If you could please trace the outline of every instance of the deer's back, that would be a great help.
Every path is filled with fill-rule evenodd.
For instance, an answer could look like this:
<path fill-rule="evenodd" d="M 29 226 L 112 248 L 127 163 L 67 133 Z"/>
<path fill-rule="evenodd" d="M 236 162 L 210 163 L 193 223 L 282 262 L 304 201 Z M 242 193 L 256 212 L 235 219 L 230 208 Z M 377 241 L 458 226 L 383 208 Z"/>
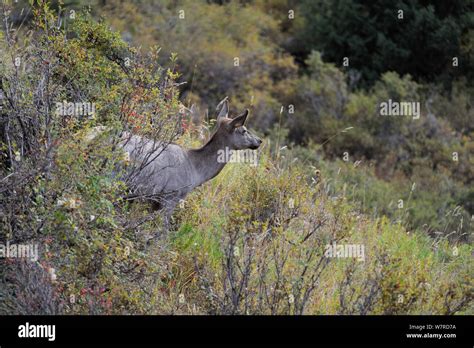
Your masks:
<path fill-rule="evenodd" d="M 186 151 L 178 145 L 172 143 L 166 144 L 162 142 L 155 141 L 136 135 L 131 136 L 126 135 L 124 140 L 121 144 L 122 148 L 128 153 L 130 158 L 132 171 L 132 182 L 138 192 L 144 195 L 155 195 L 172 194 L 178 196 L 183 196 L 193 189 L 196 185 L 197 180 L 194 169 L 189 159 Z"/>

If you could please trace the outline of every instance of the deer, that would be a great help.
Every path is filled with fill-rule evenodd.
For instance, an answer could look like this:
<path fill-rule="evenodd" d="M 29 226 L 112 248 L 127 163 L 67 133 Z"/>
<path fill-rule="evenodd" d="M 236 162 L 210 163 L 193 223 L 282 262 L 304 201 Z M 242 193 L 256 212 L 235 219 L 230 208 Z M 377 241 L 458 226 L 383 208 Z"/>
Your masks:
<path fill-rule="evenodd" d="M 226 165 L 225 161 L 218 160 L 220 151 L 233 150 L 258 149 L 262 143 L 261 139 L 247 129 L 245 125 L 249 112 L 248 108 L 236 117 L 229 117 L 229 105 L 227 96 L 217 106 L 218 115 L 215 130 L 203 146 L 196 149 L 188 149 L 174 143 L 164 144 L 138 135 L 126 134 L 120 146 L 128 155 L 131 163 L 142 163 L 140 170 L 136 171 L 131 181 L 135 193 L 143 198 L 152 200 L 152 206 L 154 210 L 163 210 L 165 229 L 169 227 L 170 219 L 178 203 L 186 197 L 191 191 L 209 181 L 218 175 Z"/>

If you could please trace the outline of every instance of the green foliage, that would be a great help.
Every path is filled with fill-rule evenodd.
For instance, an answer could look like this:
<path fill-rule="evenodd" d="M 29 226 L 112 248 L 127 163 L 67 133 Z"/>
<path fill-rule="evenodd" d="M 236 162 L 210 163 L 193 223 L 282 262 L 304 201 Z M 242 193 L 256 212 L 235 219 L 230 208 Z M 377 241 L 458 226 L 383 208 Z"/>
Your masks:
<path fill-rule="evenodd" d="M 180 229 L 173 239 L 179 261 L 185 275 L 194 274 L 182 290 L 188 302 L 195 304 L 203 313 L 284 314 L 303 313 L 310 314 L 347 313 L 358 314 L 391 314 L 452 313 L 454 308 L 467 308 L 469 301 L 469 289 L 472 285 L 469 275 L 469 255 L 471 248 L 467 245 L 450 245 L 445 238 L 438 239 L 434 245 L 431 238 L 419 232 L 409 232 L 399 223 L 391 223 L 387 219 L 371 218 L 357 213 L 349 202 L 350 188 L 343 190 L 330 177 L 311 183 L 300 164 L 283 169 L 275 168 L 267 156 L 263 155 L 257 168 L 239 164 L 229 164 L 217 179 L 191 196 L 177 214 Z M 329 259 L 324 257 L 325 244 L 336 242 L 365 245 L 365 262 L 347 259 Z M 294 205 L 289 205 L 289 199 L 294 199 Z M 189 263 L 189 257 L 194 257 L 194 263 Z M 366 190 L 369 195 L 379 193 Z M 446 271 L 449 267 L 455 274 Z"/>
<path fill-rule="evenodd" d="M 341 66 L 344 57 L 350 57 L 350 69 L 360 74 L 362 85 L 371 86 L 385 71 L 396 71 L 402 75 L 409 74 L 420 80 L 443 82 L 448 83 L 458 76 L 473 76 L 472 44 L 467 38 L 473 22 L 471 1 L 452 1 L 449 6 L 441 2 L 427 3 L 423 1 L 390 1 L 382 0 L 367 2 L 356 0 L 328 1 L 322 0 L 306 0 L 298 2 L 297 10 L 301 15 L 296 17 L 292 31 L 295 37 L 289 49 L 298 56 L 308 56 L 313 49 L 326 53 L 324 58 Z M 465 63 L 456 68 L 452 67 L 452 57 L 457 57 Z M 399 11 L 403 11 L 401 19 Z"/>
<path fill-rule="evenodd" d="M 162 283 L 153 274 L 164 269 L 159 259 L 146 257 L 154 250 L 145 251 L 146 239 L 134 227 L 143 217 L 144 210 L 134 212 L 125 199 L 128 190 L 120 175 L 123 157 L 111 141 L 118 131 L 132 128 L 135 132 L 170 140 L 175 137 L 178 105 L 173 68 L 164 76 L 154 54 L 144 56 L 124 42 L 102 22 L 96 22 L 86 13 L 79 14 L 66 30 L 56 27 L 57 18 L 45 3 L 35 5 L 31 40 L 22 41 L 26 46 L 18 46 L 11 31 L 3 44 L 6 56 L 23 57 L 20 70 L 12 64 L 1 69 L 2 93 L 9 102 L 2 110 L 2 145 L 1 170 L 5 184 L 1 191 L 1 210 L 0 240 L 15 243 L 34 243 L 39 245 L 40 259 L 38 263 L 24 264 L 22 260 L 9 261 L 2 259 L 1 306 L 0 311 L 12 313 L 91 313 L 95 314 L 155 312 L 154 302 L 146 299 L 147 290 L 156 295 Z M 93 115 L 67 115 L 60 112 L 56 103 L 85 100 L 97 106 Z M 98 123 L 107 130 L 90 141 L 84 140 Z M 140 222 L 146 227 L 152 229 L 154 224 Z M 142 116 L 141 122 L 135 123 L 137 116 Z M 127 57 L 133 64 L 125 64 Z"/>
<path fill-rule="evenodd" d="M 151 2 L 145 5 L 111 1 L 103 10 L 103 14 L 114 27 L 133 39 L 137 46 L 148 47 L 155 44 L 161 46 L 163 59 L 173 52 L 177 52 L 180 72 L 186 84 L 182 86 L 182 100 L 199 102 L 211 110 L 226 95 L 232 99 L 232 105 L 239 109 L 246 107 L 252 102 L 255 109 L 256 124 L 267 125 L 275 119 L 275 109 L 280 107 L 275 95 L 277 87 L 284 88 L 284 82 L 296 74 L 296 66 L 289 54 L 283 52 L 278 45 L 279 40 L 278 22 L 269 15 L 251 6 L 247 6 L 233 1 L 221 6 L 203 1 L 167 1 Z M 214 117 L 213 109 L 208 116 Z"/>
<path fill-rule="evenodd" d="M 246 2 L 174 1 L 129 2 L 107 1 L 94 7 L 105 18 L 95 21 L 96 13 L 80 12 L 62 28 L 48 2 L 36 1 L 29 29 L 10 36 L 1 31 L 0 88 L 7 102 L 0 111 L 0 169 L 3 186 L 0 190 L 0 241 L 39 243 L 41 258 L 39 264 L 0 259 L 0 313 L 28 314 L 472 314 L 472 234 L 474 156 L 470 80 L 450 80 L 456 73 L 448 71 L 438 80 L 453 82 L 452 91 L 419 80 L 443 71 L 448 54 L 470 57 L 472 45 L 464 30 L 471 17 L 458 14 L 465 6 L 456 2 L 442 19 L 439 14 L 444 5 L 426 6 L 380 1 L 370 6 L 357 1 L 327 2 L 300 2 L 294 23 L 288 20 L 289 1 L 283 0 Z M 170 233 L 151 239 L 162 227 L 160 215 L 152 211 L 146 202 L 129 200 L 127 184 L 120 175 L 128 163 L 110 140 L 121 130 L 195 147 L 200 142 L 190 130 L 182 132 L 179 99 L 197 102 L 208 108 L 228 94 L 238 109 L 253 103 L 252 124 L 267 136 L 256 168 L 245 163 L 229 164 L 217 177 L 194 192 L 177 208 Z M 378 111 L 381 101 L 419 101 L 423 107 L 420 119 L 382 117 Z M 52 112 L 56 103 L 65 100 L 88 100 L 97 106 L 92 117 L 68 117 Z M 328 257 L 324 252 L 332 243 L 364 246 L 365 259 Z M 349 66 L 361 66 L 362 78 L 374 87 L 358 90 L 357 72 L 337 68 L 342 56 L 356 50 Z M 407 27 L 401 31 L 391 12 L 396 5 L 405 10 Z M 410 65 L 405 61 L 421 45 L 426 49 Z M 430 32 L 425 41 L 418 43 L 420 25 Z M 27 59 L 20 69 L 14 65 L 17 55 Z M 179 79 L 185 82 L 180 95 L 175 82 Z M 146 54 L 126 42 L 149 49 Z M 89 135 L 103 125 L 103 134 Z M 449 42 L 447 46 L 433 45 L 439 40 Z M 468 74 L 470 62 L 459 71 Z M 84 2 L 65 3 L 75 8 Z M 438 53 L 437 60 L 422 60 Z M 183 8 L 186 21 L 178 18 Z M 110 24 L 122 34 L 108 29 Z M 376 20 L 372 11 L 382 14 Z"/>

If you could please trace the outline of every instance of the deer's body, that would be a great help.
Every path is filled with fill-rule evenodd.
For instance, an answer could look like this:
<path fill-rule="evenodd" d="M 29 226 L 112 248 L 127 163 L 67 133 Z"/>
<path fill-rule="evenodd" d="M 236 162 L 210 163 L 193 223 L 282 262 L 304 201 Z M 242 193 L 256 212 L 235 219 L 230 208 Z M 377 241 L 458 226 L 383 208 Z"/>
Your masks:
<path fill-rule="evenodd" d="M 165 145 L 136 135 L 127 135 L 121 146 L 129 155 L 131 162 L 136 163 L 141 163 L 141 167 L 131 179 L 136 195 L 155 200 L 159 197 L 160 207 L 164 209 L 166 220 L 170 217 L 177 203 L 184 198 L 190 191 L 215 177 L 224 168 L 225 164 L 218 161 L 219 151 L 229 148 L 233 150 L 248 149 L 256 149 L 261 144 L 261 140 L 246 130 L 244 123 L 248 114 L 248 110 L 241 115 L 233 119 L 227 117 L 228 111 L 227 101 L 225 98 L 224 104 L 218 118 L 217 129 L 205 145 L 198 149 L 186 149 L 174 143 Z"/>
<path fill-rule="evenodd" d="M 217 148 L 213 142 L 199 149 L 185 149 L 178 145 L 171 143 L 166 145 L 155 142 L 133 134 L 124 144 L 123 149 L 128 152 L 132 163 L 146 163 L 137 172 L 132 181 L 137 195 L 152 199 L 159 196 L 162 207 L 170 214 L 177 203 L 187 195 L 190 191 L 216 176 L 226 164 L 217 162 Z"/>

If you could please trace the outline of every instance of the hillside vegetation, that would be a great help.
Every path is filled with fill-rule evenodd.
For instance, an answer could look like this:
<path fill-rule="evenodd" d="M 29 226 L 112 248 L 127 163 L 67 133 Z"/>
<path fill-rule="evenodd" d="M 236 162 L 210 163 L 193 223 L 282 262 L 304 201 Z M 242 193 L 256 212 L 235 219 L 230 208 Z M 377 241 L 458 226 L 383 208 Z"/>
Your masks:
<path fill-rule="evenodd" d="M 297 7 L 284 0 L 257 1 L 151 1 L 140 5 L 117 1 L 51 3 L 40 1 L 4 4 L 0 37 L 0 243 L 39 244 L 38 261 L 0 257 L 0 314 L 473 314 L 472 246 L 474 161 L 472 80 L 472 42 L 465 33 L 473 14 L 463 15 L 458 27 L 449 27 L 464 5 L 455 4 L 448 19 L 439 18 L 433 6 L 402 7 L 439 29 L 438 35 L 445 39 L 448 26 L 456 38 L 442 58 L 453 53 L 463 57 L 462 74 L 434 64 L 432 69 L 447 72 L 435 80 L 429 72 L 408 65 L 396 71 L 397 64 L 413 46 L 393 47 L 382 38 L 379 45 L 401 51 L 394 63 L 383 66 L 384 57 L 374 57 L 374 68 L 345 69 L 335 52 L 342 49 L 324 36 L 335 22 L 328 1 L 320 9 L 303 0 Z M 251 107 L 249 127 L 264 137 L 257 166 L 230 162 L 218 176 L 190 194 L 177 208 L 170 229 L 164 234 L 162 216 L 143 200 L 129 200 L 129 187 L 119 174 L 130 165 L 111 140 L 122 130 L 191 147 L 199 147 L 214 128 L 214 107 L 225 95 L 230 97 L 234 111 Z M 421 101 L 421 118 L 380 116 L 378 104 L 388 100 Z M 96 107 L 93 113 L 79 117 L 57 113 L 58 104 L 67 101 L 91 102 Z M 364 253 L 352 258 L 328 257 L 328 246 L 361 245 Z M 187 107 L 198 104 L 202 116 L 200 128 L 192 124 Z M 315 24 L 299 15 L 300 7 L 321 14 Z M 364 11 L 358 1 L 347 1 L 348 6 Z M 288 22 L 288 10 L 295 9 L 295 22 Z M 360 55 L 356 59 L 368 64 L 367 57 Z M 98 126 L 105 131 L 92 137 Z M 92 10 L 79 10 L 89 4 Z M 185 19 L 178 17 L 184 8 Z"/>

